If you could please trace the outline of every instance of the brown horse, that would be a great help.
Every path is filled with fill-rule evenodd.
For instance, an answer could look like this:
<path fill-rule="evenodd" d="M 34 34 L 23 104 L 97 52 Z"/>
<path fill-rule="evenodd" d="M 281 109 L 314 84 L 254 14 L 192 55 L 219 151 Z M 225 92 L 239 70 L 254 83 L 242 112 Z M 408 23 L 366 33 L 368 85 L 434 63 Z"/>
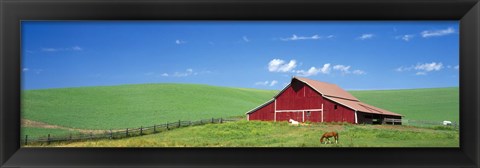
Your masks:
<path fill-rule="evenodd" d="M 333 137 L 334 137 L 335 141 L 335 143 L 339 143 L 338 142 L 339 137 L 337 132 L 327 132 L 323 134 L 320 140 L 321 143 L 325 143 L 324 142 L 325 137 L 329 143 L 330 142 L 330 138 Z"/>

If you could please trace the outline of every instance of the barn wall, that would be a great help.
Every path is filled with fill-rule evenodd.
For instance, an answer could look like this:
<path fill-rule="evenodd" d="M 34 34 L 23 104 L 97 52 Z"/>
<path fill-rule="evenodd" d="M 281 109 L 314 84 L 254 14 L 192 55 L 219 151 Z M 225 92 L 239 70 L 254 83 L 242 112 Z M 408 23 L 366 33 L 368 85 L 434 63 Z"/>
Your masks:
<path fill-rule="evenodd" d="M 319 111 L 312 111 L 311 113 L 310 111 L 310 115 L 309 117 L 307 112 L 305 112 L 305 123 L 306 121 L 315 122 L 321 122 L 321 112 Z"/>
<path fill-rule="evenodd" d="M 295 120 L 296 121 L 302 122 L 303 113 L 301 112 L 277 112 L 276 121 L 287 121 L 291 119 Z"/>
<path fill-rule="evenodd" d="M 342 122 L 355 123 L 355 111 L 351 109 L 339 104 L 327 99 L 324 99 L 324 122 Z M 334 109 L 334 106 L 337 105 L 337 109 Z"/>
<path fill-rule="evenodd" d="M 274 101 L 272 101 L 272 102 L 268 104 L 263 107 L 258 109 L 252 113 L 249 114 L 249 120 L 256 120 L 269 121 L 273 121 L 274 119 Z"/>
<path fill-rule="evenodd" d="M 313 109 L 322 109 L 321 105 L 323 101 L 322 96 L 310 87 L 302 82 L 297 80 L 293 80 L 290 86 L 284 90 L 281 94 L 277 96 L 277 110 L 292 110 Z"/>

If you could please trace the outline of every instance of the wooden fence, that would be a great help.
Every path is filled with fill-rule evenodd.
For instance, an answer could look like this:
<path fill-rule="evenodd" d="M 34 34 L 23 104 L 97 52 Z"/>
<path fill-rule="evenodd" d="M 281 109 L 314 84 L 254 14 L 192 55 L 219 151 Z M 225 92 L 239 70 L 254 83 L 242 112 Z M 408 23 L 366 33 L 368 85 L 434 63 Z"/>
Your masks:
<path fill-rule="evenodd" d="M 237 121 L 241 119 L 234 119 L 212 118 L 210 119 L 204 119 L 196 121 L 182 121 L 180 120 L 176 122 L 160 124 L 151 126 L 135 128 L 126 128 L 125 130 L 107 131 L 103 133 L 99 133 L 95 134 L 91 133 L 87 134 L 71 134 L 67 136 L 54 136 L 49 134 L 44 137 L 30 137 L 27 135 L 21 138 L 21 142 L 23 145 L 36 144 L 49 144 L 53 142 L 68 142 L 89 140 L 100 139 L 117 139 L 129 137 L 140 136 L 144 135 L 157 133 L 177 128 L 190 126 L 203 125 L 211 123 L 220 123 Z"/>

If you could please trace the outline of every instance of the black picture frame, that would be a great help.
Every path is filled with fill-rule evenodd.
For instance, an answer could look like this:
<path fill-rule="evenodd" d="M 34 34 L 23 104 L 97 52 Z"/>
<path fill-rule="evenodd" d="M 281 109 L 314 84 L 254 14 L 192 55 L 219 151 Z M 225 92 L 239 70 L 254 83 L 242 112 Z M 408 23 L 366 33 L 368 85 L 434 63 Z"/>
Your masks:
<path fill-rule="evenodd" d="M 142 0 L 138 1 L 130 0 L 0 0 L 1 17 L 0 74 L 0 167 L 210 167 L 388 167 L 479 167 L 479 87 L 480 5 L 478 0 L 313 0 Z M 20 24 L 21 20 L 460 20 L 460 148 L 20 148 L 20 46 Z"/>

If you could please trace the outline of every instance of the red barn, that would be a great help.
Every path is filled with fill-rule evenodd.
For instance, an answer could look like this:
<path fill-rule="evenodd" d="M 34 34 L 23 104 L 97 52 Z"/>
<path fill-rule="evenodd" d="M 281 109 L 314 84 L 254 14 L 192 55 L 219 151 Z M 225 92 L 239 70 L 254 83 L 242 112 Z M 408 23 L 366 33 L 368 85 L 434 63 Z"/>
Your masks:
<path fill-rule="evenodd" d="M 397 124 L 401 124 L 401 119 L 402 115 L 391 112 L 362 102 L 352 95 L 334 84 L 298 77 L 293 77 L 290 83 L 272 99 L 261 105 L 247 112 L 247 120 L 280 121 L 287 121 L 291 119 L 302 122 L 310 121 L 311 122 L 345 122 L 359 124 L 365 123 L 372 124 L 390 123 Z"/>

